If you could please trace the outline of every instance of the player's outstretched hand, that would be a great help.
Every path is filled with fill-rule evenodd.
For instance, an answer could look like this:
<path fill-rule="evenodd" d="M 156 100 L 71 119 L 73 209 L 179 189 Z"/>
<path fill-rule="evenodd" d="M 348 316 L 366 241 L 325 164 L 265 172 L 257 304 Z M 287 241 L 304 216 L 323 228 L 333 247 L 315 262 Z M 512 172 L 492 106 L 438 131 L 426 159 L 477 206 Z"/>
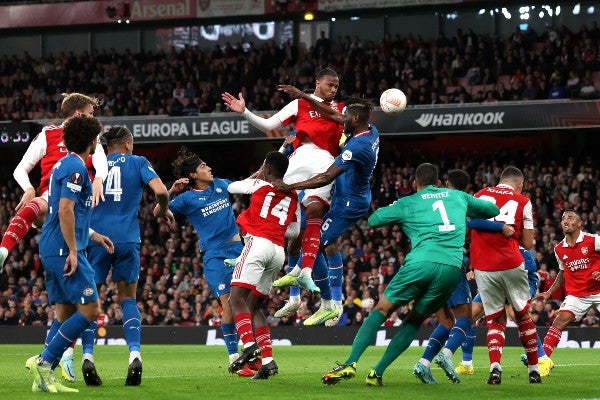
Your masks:
<path fill-rule="evenodd" d="M 281 179 L 272 182 L 272 183 L 275 188 L 285 193 L 288 193 L 292 191 L 293 190 L 290 185 L 285 184 Z"/>
<path fill-rule="evenodd" d="M 278 90 L 285 92 L 293 98 L 301 98 L 304 94 L 301 90 L 291 85 L 281 84 L 283 85 L 278 85 Z"/>
<path fill-rule="evenodd" d="M 66 262 L 64 268 L 64 272 L 65 272 L 63 276 L 68 277 L 73 275 L 76 271 L 78 266 L 77 253 L 78 252 L 70 252 L 68 256 L 67 257 Z"/>
<path fill-rule="evenodd" d="M 103 182 L 101 178 L 95 178 L 92 184 L 92 207 L 94 207 L 98 205 L 100 201 L 100 200 L 105 201 L 103 190 Z"/>
<path fill-rule="evenodd" d="M 594 271 L 593 273 L 592 271 L 592 276 L 594 280 L 600 281 L 600 272 L 598 271 Z"/>
<path fill-rule="evenodd" d="M 245 104 L 245 100 L 243 97 L 242 93 L 239 93 L 237 98 L 225 91 L 222 95 L 222 99 L 225 105 L 233 111 L 239 113 L 243 113 L 246 107 Z"/>
<path fill-rule="evenodd" d="M 114 245 L 112 241 L 108 237 L 97 232 L 94 232 L 90 237 L 91 240 L 100 245 L 110 254 L 114 254 Z"/>
<path fill-rule="evenodd" d="M 34 199 L 36 195 L 35 189 L 33 188 L 28 188 L 24 193 L 20 201 L 16 207 L 15 210 L 17 212 L 27 205 L 30 201 Z"/>

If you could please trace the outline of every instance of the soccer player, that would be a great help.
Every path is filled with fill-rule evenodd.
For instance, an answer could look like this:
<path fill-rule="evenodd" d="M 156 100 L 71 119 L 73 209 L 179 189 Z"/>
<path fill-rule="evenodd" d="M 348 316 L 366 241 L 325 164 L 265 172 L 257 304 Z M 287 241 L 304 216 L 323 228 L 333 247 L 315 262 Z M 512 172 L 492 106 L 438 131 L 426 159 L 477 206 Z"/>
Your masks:
<path fill-rule="evenodd" d="M 590 308 L 598 308 L 600 304 L 600 236 L 581 231 L 583 226 L 581 217 L 575 210 L 567 210 L 562 214 L 561 225 L 565 238 L 556 245 L 554 249 L 559 268 L 556 280 L 548 290 L 537 295 L 537 299 L 545 301 L 557 290 L 564 285 L 566 290 L 566 297 L 559 310 L 558 315 L 554 320 L 543 341 L 543 346 L 547 355 L 551 356 L 554 350 L 560 341 L 563 330 L 573 322 L 580 320 Z"/>
<path fill-rule="evenodd" d="M 55 163 L 67 154 L 63 139 L 64 122 L 60 126 L 50 125 L 44 127 L 29 146 L 21 161 L 14 170 L 14 177 L 24 193 L 15 210 L 16 214 L 10 221 L 0 244 L 0 272 L 3 266 L 9 254 L 19 241 L 23 239 L 32 226 L 41 227 L 45 219 L 48 208 L 48 190 L 49 178 Z M 74 116 L 93 116 L 95 109 L 98 105 L 98 99 L 78 93 L 63 94 L 63 100 L 60 107 L 60 113 L 67 119 Z M 108 173 L 105 152 L 98 140 L 91 162 L 95 172 L 93 183 L 93 190 L 92 207 L 97 205 L 103 196 L 102 185 Z M 60 364 L 63 378 L 71 382 L 75 381 L 75 370 L 73 366 L 73 348 L 69 347 L 66 351 Z M 41 169 L 41 180 L 36 195 L 36 191 L 30 181 L 28 175 L 39 162 Z"/>
<path fill-rule="evenodd" d="M 65 122 L 63 132 L 63 141 L 69 153 L 54 166 L 49 180 L 48 197 L 48 215 L 43 226 L 39 247 L 41 259 L 45 269 L 47 290 L 49 301 L 55 304 L 56 317 L 47 336 L 47 346 L 41 355 L 33 356 L 27 360 L 26 365 L 35 380 L 32 389 L 53 392 L 76 392 L 77 390 L 64 386 L 54 379 L 54 369 L 58 364 L 63 353 L 80 334 L 98 317 L 100 310 L 94 278 L 94 270 L 87 259 L 85 250 L 88 244 L 92 201 L 92 185 L 84 160 L 93 153 L 97 145 L 97 138 L 103 127 L 97 119 L 85 116 L 75 116 Z M 109 251 L 113 250 L 112 243 L 103 243 Z"/>
<path fill-rule="evenodd" d="M 265 132 L 294 123 L 297 132 L 294 144 L 294 152 L 291 156 L 289 166 L 283 181 L 290 184 L 305 180 L 326 171 L 340 152 L 339 142 L 342 132 L 341 124 L 326 118 L 304 99 L 295 99 L 271 117 L 266 119 L 252 113 L 245 106 L 245 101 L 240 92 L 238 99 L 226 92 L 221 95 L 225 105 L 234 111 L 243 115 L 254 127 Z M 279 287 L 295 285 L 303 289 L 313 292 L 320 291 L 311 277 L 312 271 L 319 249 L 321 224 L 330 204 L 332 183 L 320 188 L 306 190 L 302 202 L 306 212 L 306 228 L 297 240 L 302 240 L 302 269 L 290 262 L 292 269 L 287 275 L 273 284 Z M 336 72 L 326 67 L 317 74 L 315 91 L 313 95 L 316 99 L 339 112 L 343 110 L 343 104 L 333 101 L 340 83 Z M 291 239 L 289 248 L 298 247 Z"/>
<path fill-rule="evenodd" d="M 15 210 L 17 214 L 12 218 L 0 244 L 0 272 L 10 252 L 20 240 L 24 238 L 28 231 L 33 225 L 41 227 L 44 221 L 48 210 L 47 193 L 50 175 L 56 162 L 66 155 L 67 150 L 62 139 L 64 123 L 58 126 L 52 125 L 45 126 L 31 143 L 22 159 L 15 169 L 13 175 L 19 186 L 23 189 L 24 193 Z M 67 119 L 74 116 L 82 115 L 92 117 L 98 104 L 98 99 L 77 93 L 63 94 L 63 100 L 60 107 L 61 114 Z M 104 150 L 98 140 L 92 160 L 95 171 L 95 177 L 93 183 L 93 206 L 97 205 L 102 197 L 102 183 L 108 172 Z M 40 162 L 41 172 L 41 180 L 37 192 L 40 195 L 36 197 L 36 191 L 29 179 L 28 173 Z"/>
<path fill-rule="evenodd" d="M 523 173 L 517 168 L 510 166 L 501 171 L 500 182 L 497 186 L 484 188 L 477 193 L 476 197 L 492 202 L 500 208 L 500 214 L 494 219 L 513 226 L 515 233 L 509 239 L 498 232 L 472 231 L 470 254 L 478 289 L 482 299 L 488 330 L 487 335 L 488 353 L 490 361 L 490 373 L 487 384 L 501 384 L 501 358 L 505 340 L 506 316 L 505 306 L 507 301 L 515 311 L 515 321 L 518 325 L 519 335 L 527 356 L 529 383 L 541 383 L 536 342 L 537 331 L 529 313 L 529 287 L 523 257 L 519 250 L 519 244 L 526 250 L 533 246 L 533 227 L 532 206 L 528 197 L 521 194 L 524 182 Z"/>
<path fill-rule="evenodd" d="M 170 202 L 168 210 L 176 216 L 185 216 L 192 225 L 198 234 L 200 251 L 204 253 L 203 257 L 205 278 L 213 295 L 220 300 L 223 310 L 221 329 L 229 355 L 229 364 L 233 362 L 239 357 L 238 348 L 238 337 L 229 304 L 230 285 L 233 271 L 225 265 L 224 260 L 238 257 L 242 252 L 243 247 L 239 233 L 227 188 L 231 181 L 213 177 L 211 168 L 195 154 L 182 147 L 178 153 L 178 157 L 173 164 L 175 177 L 179 178 L 172 186 L 169 191 L 170 195 L 177 195 Z M 249 368 L 245 367 L 237 372 L 239 376 L 251 376 L 255 375 Z M 158 205 L 155 209 L 155 215 L 159 214 Z"/>
<path fill-rule="evenodd" d="M 141 385 L 142 369 L 142 360 L 140 352 L 141 330 L 140 314 L 136 302 L 136 292 L 140 269 L 140 233 L 138 221 L 138 208 L 146 184 L 153 190 L 158 202 L 158 217 L 167 217 L 169 198 L 167 189 L 145 157 L 133 155 L 133 135 L 126 127 L 117 125 L 112 127 L 103 135 L 107 145 L 109 171 L 104 190 L 106 200 L 94 208 L 91 220 L 91 229 L 101 233 L 109 233 L 115 248 L 114 253 L 110 254 L 100 245 L 92 244 L 87 248 L 88 259 L 95 269 L 95 281 L 98 288 L 105 281 L 110 271 L 112 279 L 117 285 L 119 301 L 123 312 L 123 329 L 130 353 L 128 371 L 125 383 L 128 387 Z M 94 321 L 82 336 L 83 356 L 82 372 L 87 386 L 100 386 L 102 382 L 94 366 L 93 349 L 97 325 Z"/>
<path fill-rule="evenodd" d="M 461 344 L 465 340 L 466 334 L 470 329 L 472 323 L 471 310 L 471 295 L 465 271 L 463 266 L 459 283 L 444 307 L 436 312 L 436 317 L 439 322 L 432 334 L 420 360 L 415 365 L 412 373 L 424 383 L 431 384 L 438 383 L 431 373 L 430 366 L 433 359 L 444 346 L 444 351 L 449 350 L 436 357 L 436 363 L 445 370 L 452 371 L 446 375 L 454 382 L 459 382 L 460 380 L 454 371 L 451 361 L 452 354 Z M 469 183 L 471 177 L 464 171 L 457 168 L 448 172 L 448 179 L 445 185 L 449 188 L 464 191 Z"/>
<path fill-rule="evenodd" d="M 416 170 L 413 185 L 417 192 L 412 195 L 401 198 L 390 205 L 376 210 L 368 219 L 369 226 L 378 227 L 390 224 L 399 224 L 412 242 L 412 250 L 407 256 L 404 265 L 388 285 L 374 309 L 363 323 L 354 340 L 351 352 L 345 362 L 323 376 L 322 383 L 329 385 L 336 384 L 342 379 L 355 377 L 357 362 L 362 354 L 373 341 L 380 327 L 393 311 L 414 300 L 413 309 L 389 344 L 383 356 L 366 377 L 366 384 L 372 386 L 383 386 L 382 376 L 387 367 L 410 345 L 423 321 L 445 304 L 460 280 L 467 215 L 488 218 L 497 215 L 499 210 L 495 205 L 460 191 L 439 187 L 438 170 L 433 164 L 423 163 Z"/>
<path fill-rule="evenodd" d="M 466 375 L 473 375 L 475 371 L 473 367 L 472 360 L 473 350 L 476 338 L 476 326 L 475 322 L 484 316 L 483 307 L 480 294 L 477 294 L 473 300 L 472 305 L 473 324 L 465 340 L 461 345 L 462 351 L 462 362 L 455 368 L 456 373 Z M 533 299 L 537 293 L 539 279 L 536 262 L 530 252 L 520 247 L 520 251 L 524 259 L 524 265 L 527 272 L 530 295 Z M 554 363 L 547 355 L 544 350 L 542 342 L 538 334 L 537 339 L 537 344 L 539 371 L 542 377 L 550 375 L 550 370 L 554 367 Z M 509 237 L 513 235 L 514 229 L 509 225 L 499 223 L 504 226 L 502 231 L 505 237 Z M 514 311 L 509 305 L 505 308 L 511 319 L 515 320 Z M 527 355 L 522 353 L 521 360 L 528 367 Z M 466 224 L 471 227 L 471 221 Z"/>
<path fill-rule="evenodd" d="M 368 212 L 372 196 L 370 186 L 371 177 L 377 161 L 379 149 L 379 134 L 375 126 L 369 123 L 371 104 L 363 99 L 354 98 L 348 100 L 341 115 L 334 110 L 330 115 L 343 123 L 345 139 L 341 154 L 327 170 L 307 180 L 288 185 L 282 182 L 276 186 L 285 191 L 317 188 L 334 182 L 331 205 L 322 225 L 319 253 L 326 251 L 330 265 L 329 272 L 324 258 L 321 254 L 317 257 L 314 270 L 315 281 L 324 280 L 326 285 L 321 285 L 322 304 L 317 312 L 304 321 L 305 326 L 321 325 L 340 316 L 342 311 L 342 291 L 343 273 L 341 255 L 337 247 L 337 240 L 343 233 Z M 294 88 L 286 87 L 285 90 L 299 96 L 306 97 L 308 96 Z M 320 111 L 324 116 L 328 109 Z"/>
<path fill-rule="evenodd" d="M 288 194 L 276 189 L 272 183 L 283 178 L 289 162 L 286 156 L 278 152 L 269 152 L 265 159 L 260 178 L 233 182 L 227 187 L 230 193 L 251 195 L 249 208 L 238 216 L 237 221 L 244 235 L 245 247 L 235 267 L 231 284 L 231 295 L 229 300 L 238 333 L 245 347 L 239 358 L 231 363 L 230 371 L 234 372 L 261 356 L 261 366 L 254 376 L 253 379 L 266 379 L 270 376 L 278 373 L 278 367 L 273 358 L 272 353 L 270 330 L 261 306 L 269 296 L 271 286 L 285 261 L 285 237 L 296 237 L 300 230 L 299 222 L 300 212 L 296 191 Z M 254 331 L 252 324 L 254 320 Z"/>

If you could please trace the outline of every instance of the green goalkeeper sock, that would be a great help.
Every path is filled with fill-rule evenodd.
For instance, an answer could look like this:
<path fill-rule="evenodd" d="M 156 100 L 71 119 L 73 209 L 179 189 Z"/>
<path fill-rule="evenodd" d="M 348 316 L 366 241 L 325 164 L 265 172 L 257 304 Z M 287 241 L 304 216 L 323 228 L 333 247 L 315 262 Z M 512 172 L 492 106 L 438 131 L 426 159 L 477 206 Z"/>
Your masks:
<path fill-rule="evenodd" d="M 374 369 L 378 376 L 382 376 L 384 372 L 390 364 L 396 360 L 396 358 L 406 350 L 416 336 L 419 326 L 409 322 L 405 322 L 401 326 L 399 330 L 389 343 L 380 361 L 375 365 Z"/>
<path fill-rule="evenodd" d="M 357 333 L 352 345 L 351 353 L 345 363 L 346 364 L 350 364 L 357 361 L 366 349 L 368 347 L 372 344 L 382 323 L 385 321 L 386 317 L 378 310 L 374 309 L 365 320 Z"/>

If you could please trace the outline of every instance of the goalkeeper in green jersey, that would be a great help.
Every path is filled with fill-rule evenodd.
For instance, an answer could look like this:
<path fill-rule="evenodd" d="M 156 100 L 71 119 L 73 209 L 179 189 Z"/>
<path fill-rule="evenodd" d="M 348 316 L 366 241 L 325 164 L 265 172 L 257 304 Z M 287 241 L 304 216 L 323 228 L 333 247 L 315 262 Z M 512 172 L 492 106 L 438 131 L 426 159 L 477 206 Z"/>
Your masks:
<path fill-rule="evenodd" d="M 373 227 L 395 224 L 400 226 L 411 241 L 411 249 L 402 268 L 390 282 L 373 311 L 368 316 L 357 333 L 347 360 L 322 377 L 322 383 L 330 385 L 355 376 L 357 362 L 365 350 L 374 340 L 381 325 L 393 311 L 414 300 L 412 310 L 390 342 L 383 356 L 366 377 L 366 384 L 372 386 L 382 386 L 382 376 L 387 367 L 410 345 L 423 321 L 446 303 L 460 280 L 467 216 L 477 218 L 490 218 L 498 215 L 499 209 L 491 202 L 475 198 L 461 191 L 440 187 L 437 167 L 425 162 L 416 169 L 413 185 L 417 192 L 401 199 L 386 207 L 376 210 L 368 219 L 369 225 Z"/>

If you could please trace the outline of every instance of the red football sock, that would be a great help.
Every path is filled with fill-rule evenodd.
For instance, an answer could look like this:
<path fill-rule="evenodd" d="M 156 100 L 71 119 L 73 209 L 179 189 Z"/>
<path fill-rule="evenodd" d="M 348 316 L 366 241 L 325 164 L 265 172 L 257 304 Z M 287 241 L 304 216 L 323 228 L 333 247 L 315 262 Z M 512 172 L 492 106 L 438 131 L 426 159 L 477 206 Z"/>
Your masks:
<path fill-rule="evenodd" d="M 311 218 L 306 220 L 306 227 L 302 242 L 302 268 L 313 268 L 320 244 L 320 231 L 322 222 L 322 218 Z"/>
<path fill-rule="evenodd" d="M 529 365 L 534 365 L 538 363 L 537 335 L 537 332 L 534 323 L 530 317 L 526 317 L 526 318 L 518 323 L 519 337 L 525 349 Z"/>
<path fill-rule="evenodd" d="M 248 343 L 256 342 L 255 341 L 254 335 L 252 330 L 251 317 L 250 313 L 241 313 L 233 317 L 234 319 L 239 338 L 241 339 L 244 345 Z"/>
<path fill-rule="evenodd" d="M 544 339 L 543 343 L 543 347 L 546 354 L 549 358 L 551 356 L 553 351 L 560 341 L 562 335 L 562 331 L 554 326 L 551 326 L 548 331 Z"/>
<path fill-rule="evenodd" d="M 487 325 L 488 329 L 487 338 L 488 348 L 488 352 L 490 363 L 496 363 L 500 364 L 502 354 L 502 350 L 504 346 L 505 342 L 505 326 L 496 322 L 487 321 Z"/>
<path fill-rule="evenodd" d="M 41 211 L 37 203 L 31 201 L 10 220 L 9 224 L 0 244 L 0 246 L 5 248 L 10 252 L 20 240 L 24 238 L 30 228 L 39 215 Z"/>
<path fill-rule="evenodd" d="M 257 343 L 261 349 L 261 354 L 262 358 L 272 357 L 272 347 L 270 331 L 269 326 L 257 328 L 255 330 L 256 339 Z"/>

